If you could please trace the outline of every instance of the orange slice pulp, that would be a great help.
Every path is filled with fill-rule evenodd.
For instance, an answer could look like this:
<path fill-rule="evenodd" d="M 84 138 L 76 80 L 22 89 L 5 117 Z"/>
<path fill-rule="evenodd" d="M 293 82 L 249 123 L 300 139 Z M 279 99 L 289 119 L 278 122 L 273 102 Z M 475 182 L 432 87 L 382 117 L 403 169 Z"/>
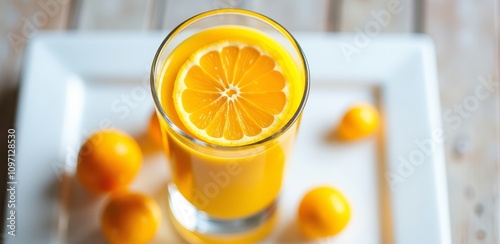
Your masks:
<path fill-rule="evenodd" d="M 290 98 L 291 90 L 290 85 L 277 59 L 262 47 L 237 41 L 225 41 L 214 43 L 204 47 L 193 53 L 180 69 L 174 85 L 173 99 L 175 108 L 181 120 L 189 131 L 200 139 L 206 142 L 224 146 L 239 146 L 253 143 L 268 137 L 278 130 L 284 123 L 291 105 Z"/>

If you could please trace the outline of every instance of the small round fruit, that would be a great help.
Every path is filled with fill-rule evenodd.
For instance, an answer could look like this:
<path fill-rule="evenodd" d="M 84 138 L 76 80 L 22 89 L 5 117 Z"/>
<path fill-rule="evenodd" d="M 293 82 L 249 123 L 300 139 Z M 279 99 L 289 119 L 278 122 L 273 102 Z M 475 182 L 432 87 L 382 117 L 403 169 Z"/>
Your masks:
<path fill-rule="evenodd" d="M 375 132 L 379 125 L 379 115 L 375 107 L 369 104 L 359 104 L 350 108 L 343 117 L 340 124 L 338 128 L 338 134 L 341 139 L 346 140 L 354 140 L 363 138 L 370 135 Z"/>
<path fill-rule="evenodd" d="M 82 146 L 79 152 L 77 170 L 77 177 L 85 188 L 90 191 L 96 193 L 105 193 L 125 188 L 136 176 L 142 164 L 142 153 L 139 145 L 133 138 L 123 132 L 116 130 L 102 130 L 90 136 Z"/>
<path fill-rule="evenodd" d="M 320 238 L 324 238 L 335 235 L 344 229 L 349 222 L 351 213 L 349 205 L 346 199 L 340 192 L 333 188 L 326 186 L 322 186 L 311 190 L 304 196 L 300 204 L 298 212 L 298 224 L 300 229 L 305 236 L 312 239 Z"/>
<path fill-rule="evenodd" d="M 101 219 L 101 227 L 105 236 L 111 243 L 118 244 L 137 244 L 146 243 L 154 237 L 157 231 L 161 221 L 161 211 L 155 200 L 145 195 L 137 193 L 124 192 L 113 195 L 105 207 Z"/>
<path fill-rule="evenodd" d="M 153 112 L 153 113 L 150 119 L 148 129 L 148 135 L 151 140 L 157 147 L 161 147 L 162 145 L 162 138 L 160 125 L 158 117 L 156 112 Z"/>

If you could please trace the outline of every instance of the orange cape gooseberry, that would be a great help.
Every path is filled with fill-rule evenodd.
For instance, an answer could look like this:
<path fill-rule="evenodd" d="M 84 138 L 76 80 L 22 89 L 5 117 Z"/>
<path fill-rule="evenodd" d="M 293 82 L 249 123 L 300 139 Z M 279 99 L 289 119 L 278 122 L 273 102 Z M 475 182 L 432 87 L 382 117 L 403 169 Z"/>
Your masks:
<path fill-rule="evenodd" d="M 142 164 L 142 153 L 139 145 L 133 138 L 123 132 L 116 130 L 103 130 L 95 133 L 88 138 L 82 146 L 79 152 L 77 168 L 77 177 L 85 188 L 90 191 L 96 193 L 102 193 L 109 192 L 125 188 L 136 176 Z"/>

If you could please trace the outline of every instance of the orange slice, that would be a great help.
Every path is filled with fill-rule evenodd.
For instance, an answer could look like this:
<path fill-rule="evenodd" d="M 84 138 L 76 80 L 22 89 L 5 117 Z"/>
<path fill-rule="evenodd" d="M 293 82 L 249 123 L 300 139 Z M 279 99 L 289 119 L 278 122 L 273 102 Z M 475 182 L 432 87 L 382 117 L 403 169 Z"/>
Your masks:
<path fill-rule="evenodd" d="M 200 139 L 209 143 L 226 146 L 235 146 L 249 144 L 264 139 L 278 130 L 285 120 L 285 116 L 290 108 L 290 86 L 275 58 L 262 48 L 258 46 L 235 41 L 224 41 L 215 43 L 200 49 L 193 54 L 181 68 L 175 82 L 173 95 L 175 108 L 181 120 L 190 132 Z"/>

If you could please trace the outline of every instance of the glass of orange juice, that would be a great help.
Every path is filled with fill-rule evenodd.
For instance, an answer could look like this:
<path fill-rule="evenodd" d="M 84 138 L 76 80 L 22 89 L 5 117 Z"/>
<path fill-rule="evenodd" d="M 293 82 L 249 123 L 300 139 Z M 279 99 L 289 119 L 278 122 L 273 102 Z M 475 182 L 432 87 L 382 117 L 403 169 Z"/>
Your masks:
<path fill-rule="evenodd" d="M 181 235 L 192 243 L 251 243 L 259 240 L 269 232 L 276 217 L 276 206 L 282 183 L 285 162 L 290 158 L 303 109 L 306 103 L 309 90 L 309 75 L 306 59 L 298 43 L 286 29 L 269 18 L 254 12 L 236 9 L 220 9 L 199 14 L 187 20 L 175 28 L 161 44 L 154 58 L 151 73 L 152 92 L 162 130 L 163 143 L 171 170 L 171 181 L 168 188 L 170 213 L 172 222 Z"/>

